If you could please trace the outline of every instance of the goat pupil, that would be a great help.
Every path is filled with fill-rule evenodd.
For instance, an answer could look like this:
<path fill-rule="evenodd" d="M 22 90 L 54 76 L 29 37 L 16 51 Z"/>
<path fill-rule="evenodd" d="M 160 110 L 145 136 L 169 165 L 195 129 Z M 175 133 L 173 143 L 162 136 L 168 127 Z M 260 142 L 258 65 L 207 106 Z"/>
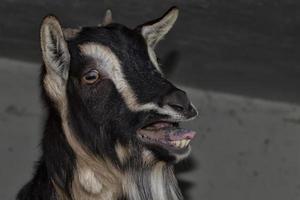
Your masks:
<path fill-rule="evenodd" d="M 89 75 L 85 78 L 88 80 L 92 80 L 96 79 L 96 75 Z"/>
<path fill-rule="evenodd" d="M 99 76 L 97 71 L 94 70 L 89 72 L 84 76 L 84 80 L 88 82 L 92 82 L 98 79 Z"/>

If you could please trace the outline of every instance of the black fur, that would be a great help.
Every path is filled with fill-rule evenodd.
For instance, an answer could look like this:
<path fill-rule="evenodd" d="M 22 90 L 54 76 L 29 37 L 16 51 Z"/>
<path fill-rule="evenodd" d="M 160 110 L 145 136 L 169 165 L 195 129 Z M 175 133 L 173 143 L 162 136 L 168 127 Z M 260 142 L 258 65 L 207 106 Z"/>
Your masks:
<path fill-rule="evenodd" d="M 140 181 L 138 185 L 140 191 L 145 190 L 141 194 L 142 199 L 152 199 L 151 195 L 146 188 L 150 186 L 149 179 L 145 178 L 152 168 L 145 168 L 141 160 L 141 153 L 144 146 L 136 137 L 136 131 L 149 122 L 165 117 L 153 111 L 141 112 L 134 112 L 130 111 L 112 81 L 103 75 L 102 80 L 93 85 L 87 85 L 81 84 L 81 78 L 92 65 L 92 59 L 80 54 L 79 45 L 92 42 L 101 44 L 110 48 L 122 63 L 122 69 L 126 79 L 136 95 L 139 103 L 153 102 L 162 107 L 164 97 L 178 89 L 161 75 L 154 66 L 148 55 L 146 42 L 138 29 L 130 29 L 120 24 L 114 23 L 104 27 L 83 27 L 77 36 L 67 41 L 69 51 L 71 56 L 70 61 L 69 78 L 67 82 L 68 120 L 70 125 L 74 131 L 75 138 L 94 155 L 108 159 L 122 171 L 131 170 L 136 170 L 140 172 L 135 179 Z M 36 167 L 36 171 L 32 180 L 18 193 L 17 200 L 56 200 L 57 198 L 53 182 L 62 190 L 69 199 L 73 199 L 71 188 L 76 165 L 76 158 L 75 153 L 69 144 L 64 133 L 61 123 L 61 118 L 55 102 L 48 96 L 42 82 L 46 73 L 45 66 L 43 66 L 41 76 L 42 96 L 48 115 L 44 128 L 42 143 L 42 155 Z M 125 146 L 134 144 L 133 155 L 125 163 L 121 163 L 114 148 L 117 142 Z M 150 145 L 148 147 L 155 155 L 158 160 L 162 160 L 170 164 L 175 158 L 162 148 Z M 172 166 L 169 164 L 165 167 L 171 168 L 165 172 L 166 179 L 171 170 Z M 125 194 L 121 194 L 119 200 L 129 200 Z M 63 54 L 57 50 L 57 60 Z"/>

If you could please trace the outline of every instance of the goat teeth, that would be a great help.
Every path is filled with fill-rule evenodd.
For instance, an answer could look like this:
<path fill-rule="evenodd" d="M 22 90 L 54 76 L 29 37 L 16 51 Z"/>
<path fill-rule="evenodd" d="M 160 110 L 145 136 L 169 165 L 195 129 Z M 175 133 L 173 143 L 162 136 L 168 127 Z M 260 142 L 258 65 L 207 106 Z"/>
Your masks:
<path fill-rule="evenodd" d="M 191 140 L 187 140 L 187 144 L 188 146 Z"/>
<path fill-rule="evenodd" d="M 183 143 L 183 147 L 186 147 L 187 145 L 187 140 L 185 138 L 182 143 Z"/>
<path fill-rule="evenodd" d="M 183 140 L 171 141 L 171 145 L 172 145 L 178 148 L 183 148 L 189 145 L 190 141 L 191 140 L 184 139 Z"/>
<path fill-rule="evenodd" d="M 185 139 L 181 140 L 181 147 L 182 149 L 185 145 L 185 140 L 183 140 Z"/>
<path fill-rule="evenodd" d="M 180 142 L 180 148 L 183 148 L 185 146 L 185 142 L 186 141 L 182 140 Z"/>
<path fill-rule="evenodd" d="M 182 147 L 187 147 L 189 145 L 190 141 L 191 140 L 185 139 L 183 141 L 184 146 Z"/>
<path fill-rule="evenodd" d="M 191 141 L 187 139 L 186 142 L 186 146 L 188 146 L 190 142 Z"/>

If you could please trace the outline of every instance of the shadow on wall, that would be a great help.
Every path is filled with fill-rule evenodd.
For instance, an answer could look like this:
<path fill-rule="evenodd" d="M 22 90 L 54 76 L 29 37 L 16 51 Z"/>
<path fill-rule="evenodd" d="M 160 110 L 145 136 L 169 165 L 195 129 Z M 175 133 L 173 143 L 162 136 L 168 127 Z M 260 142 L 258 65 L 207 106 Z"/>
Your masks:
<path fill-rule="evenodd" d="M 168 79 L 171 76 L 177 67 L 180 59 L 180 54 L 177 50 L 173 50 L 168 52 L 163 56 L 162 57 L 160 62 L 162 66 L 161 65 L 162 70 Z"/>
<path fill-rule="evenodd" d="M 198 166 L 193 158 L 194 157 L 189 157 L 185 160 L 184 160 L 175 166 L 175 171 L 176 175 L 180 175 L 181 173 L 185 173 L 193 170 L 199 168 L 199 166 Z M 178 180 L 179 188 L 180 188 L 185 200 L 189 200 L 192 198 L 188 195 L 190 194 L 190 190 L 197 184 L 191 181 L 185 180 L 184 180 L 180 178 L 176 179 Z"/>
<path fill-rule="evenodd" d="M 161 68 L 166 77 L 168 78 L 173 74 L 175 70 L 178 65 L 180 59 L 180 55 L 179 51 L 175 50 L 172 50 L 163 55 L 159 61 L 161 64 Z M 175 171 L 176 175 L 179 175 L 186 172 L 191 171 L 197 168 L 198 167 L 193 157 L 189 157 L 176 165 L 175 166 Z M 177 178 L 179 186 L 183 195 L 185 200 L 188 200 L 192 198 L 189 195 L 189 191 L 194 187 L 196 183 L 186 180 L 179 178 Z"/>

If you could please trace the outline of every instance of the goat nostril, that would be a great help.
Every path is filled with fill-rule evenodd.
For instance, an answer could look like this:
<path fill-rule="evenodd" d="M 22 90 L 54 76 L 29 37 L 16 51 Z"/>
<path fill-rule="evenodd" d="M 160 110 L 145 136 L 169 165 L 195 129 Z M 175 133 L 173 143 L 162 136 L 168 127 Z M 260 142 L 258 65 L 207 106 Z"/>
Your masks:
<path fill-rule="evenodd" d="M 188 110 L 189 114 L 189 117 L 192 117 L 197 116 L 198 112 L 197 111 L 192 105 L 190 105 Z"/>
<path fill-rule="evenodd" d="M 183 106 L 176 104 L 167 104 L 175 110 L 179 112 L 183 112 L 185 110 Z"/>

